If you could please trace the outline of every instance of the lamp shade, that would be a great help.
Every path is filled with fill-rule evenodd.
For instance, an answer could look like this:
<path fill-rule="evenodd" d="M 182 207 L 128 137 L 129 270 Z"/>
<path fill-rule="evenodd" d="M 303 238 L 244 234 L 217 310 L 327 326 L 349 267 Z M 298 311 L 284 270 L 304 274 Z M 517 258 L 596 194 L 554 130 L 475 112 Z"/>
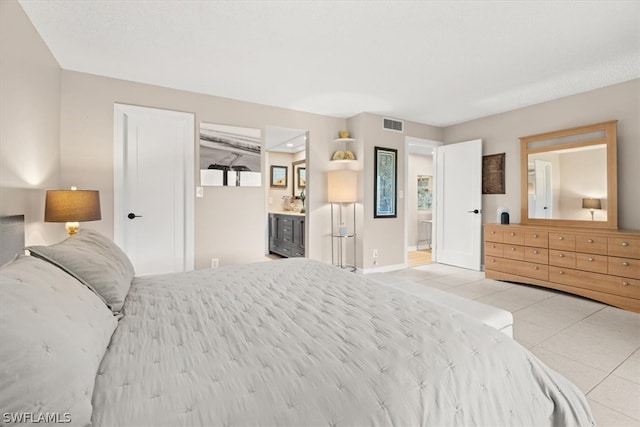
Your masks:
<path fill-rule="evenodd" d="M 101 214 L 99 192 L 92 190 L 47 190 L 46 194 L 45 209 L 45 222 L 79 222 L 101 220 Z"/>
<path fill-rule="evenodd" d="M 601 201 L 600 199 L 590 198 L 583 198 L 582 201 L 582 208 L 587 209 L 601 209 Z"/>
<path fill-rule="evenodd" d="M 335 170 L 328 172 L 328 201 L 334 203 L 340 203 L 344 202 L 348 203 L 357 201 L 357 172 L 352 170 Z"/>

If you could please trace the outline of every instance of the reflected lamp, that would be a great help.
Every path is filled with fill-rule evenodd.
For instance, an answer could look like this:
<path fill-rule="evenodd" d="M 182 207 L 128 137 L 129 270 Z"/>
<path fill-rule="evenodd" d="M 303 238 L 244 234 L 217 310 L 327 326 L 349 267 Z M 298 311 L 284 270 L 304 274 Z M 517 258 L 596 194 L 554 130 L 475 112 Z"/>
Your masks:
<path fill-rule="evenodd" d="M 601 199 L 591 198 L 583 198 L 582 201 L 582 208 L 585 209 L 589 209 L 591 214 L 592 220 L 593 222 L 594 218 L 594 212 L 597 208 L 598 210 L 602 209 L 601 204 Z"/>

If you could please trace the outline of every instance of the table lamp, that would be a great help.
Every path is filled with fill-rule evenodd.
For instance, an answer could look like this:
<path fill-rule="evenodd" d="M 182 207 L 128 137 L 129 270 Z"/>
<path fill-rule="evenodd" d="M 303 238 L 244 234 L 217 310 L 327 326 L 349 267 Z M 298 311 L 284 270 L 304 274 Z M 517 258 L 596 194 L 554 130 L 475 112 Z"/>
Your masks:
<path fill-rule="evenodd" d="M 47 190 L 46 194 L 45 211 L 45 222 L 66 222 L 65 227 L 69 236 L 74 235 L 79 228 L 79 222 L 101 220 L 101 214 L 99 192 L 94 190 L 77 190 L 74 186 L 69 190 Z"/>
<path fill-rule="evenodd" d="M 585 209 L 589 209 L 592 217 L 592 222 L 594 219 L 594 213 L 595 209 L 601 209 L 601 201 L 600 199 L 590 198 L 583 198 L 582 201 L 582 208 Z"/>

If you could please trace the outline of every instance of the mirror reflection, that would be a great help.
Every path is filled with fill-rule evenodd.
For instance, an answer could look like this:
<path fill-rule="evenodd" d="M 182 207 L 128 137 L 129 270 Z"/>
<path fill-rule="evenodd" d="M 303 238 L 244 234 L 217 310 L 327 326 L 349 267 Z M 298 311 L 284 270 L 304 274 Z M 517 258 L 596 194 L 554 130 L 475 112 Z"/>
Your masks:
<path fill-rule="evenodd" d="M 306 199 L 306 152 L 307 130 L 268 126 L 265 130 L 265 147 L 266 154 L 265 159 L 268 168 L 275 167 L 286 168 L 287 172 L 286 186 L 270 187 L 267 194 L 269 212 L 276 213 L 282 212 L 305 213 L 305 201 L 300 197 L 303 192 Z"/>
<path fill-rule="evenodd" d="M 607 157 L 606 144 L 600 144 L 573 148 L 541 152 L 527 155 L 527 209 L 529 218 L 544 219 L 563 219 L 593 221 L 607 221 Z"/>

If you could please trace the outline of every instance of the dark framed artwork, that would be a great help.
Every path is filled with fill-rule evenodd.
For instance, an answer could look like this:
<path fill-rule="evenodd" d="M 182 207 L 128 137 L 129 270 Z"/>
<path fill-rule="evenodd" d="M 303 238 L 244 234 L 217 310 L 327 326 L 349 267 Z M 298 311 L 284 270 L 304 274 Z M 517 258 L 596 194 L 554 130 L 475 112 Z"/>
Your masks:
<path fill-rule="evenodd" d="M 270 186 L 273 187 L 285 188 L 288 187 L 288 166 L 281 166 L 271 165 L 270 182 Z"/>
<path fill-rule="evenodd" d="M 298 167 L 296 170 L 297 187 L 301 189 L 307 188 L 306 187 L 306 168 L 304 167 Z"/>
<path fill-rule="evenodd" d="M 375 160 L 374 167 L 374 218 L 397 218 L 397 150 L 393 149 L 378 147 L 374 147 Z"/>
<path fill-rule="evenodd" d="M 482 169 L 482 194 L 505 194 L 505 153 L 483 156 Z"/>

